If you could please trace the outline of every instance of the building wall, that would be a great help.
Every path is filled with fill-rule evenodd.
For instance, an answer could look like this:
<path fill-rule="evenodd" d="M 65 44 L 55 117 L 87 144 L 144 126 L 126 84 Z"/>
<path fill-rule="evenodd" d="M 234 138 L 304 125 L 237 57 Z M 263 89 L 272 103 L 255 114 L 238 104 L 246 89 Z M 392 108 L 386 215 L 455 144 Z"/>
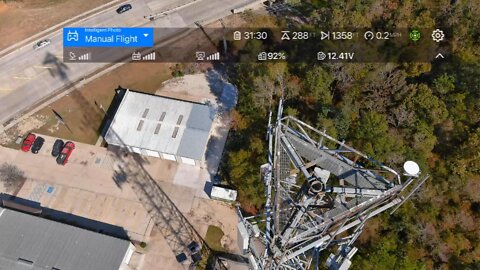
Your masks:
<path fill-rule="evenodd" d="M 125 256 L 119 269 L 119 270 L 123 270 L 132 269 L 129 265 L 131 259 L 133 254 L 134 254 L 135 250 L 136 250 L 134 245 L 131 242 L 125 254 Z"/>
<path fill-rule="evenodd" d="M 181 163 L 182 163 L 195 166 L 196 164 L 195 160 L 189 158 L 181 157 L 179 159 Z"/>
<path fill-rule="evenodd" d="M 128 146 L 124 147 L 115 145 L 116 146 L 133 153 L 137 153 L 141 155 L 153 157 L 173 161 L 184 164 L 200 167 L 204 168 L 205 162 L 201 160 L 196 160 L 184 157 L 172 155 L 172 154 L 163 153 L 146 149 L 142 149 L 135 147 Z"/>
<path fill-rule="evenodd" d="M 161 155 L 162 160 L 163 159 L 175 161 L 177 161 L 177 159 L 175 155 L 163 153 Z"/>

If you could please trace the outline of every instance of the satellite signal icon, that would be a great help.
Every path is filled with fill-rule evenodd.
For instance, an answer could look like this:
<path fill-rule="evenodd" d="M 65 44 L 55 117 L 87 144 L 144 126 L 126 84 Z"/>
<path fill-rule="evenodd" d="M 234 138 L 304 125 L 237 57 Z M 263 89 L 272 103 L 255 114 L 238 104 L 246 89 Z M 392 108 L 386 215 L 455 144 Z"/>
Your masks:
<path fill-rule="evenodd" d="M 154 61 L 156 57 L 156 53 L 154 52 L 152 52 L 142 57 L 142 60 L 153 61 Z"/>
<path fill-rule="evenodd" d="M 220 54 L 221 53 L 217 52 L 212 54 L 208 56 L 207 56 L 206 60 L 220 60 Z"/>
<path fill-rule="evenodd" d="M 86 61 L 90 60 L 90 53 L 86 53 L 78 57 L 78 60 L 81 61 Z"/>

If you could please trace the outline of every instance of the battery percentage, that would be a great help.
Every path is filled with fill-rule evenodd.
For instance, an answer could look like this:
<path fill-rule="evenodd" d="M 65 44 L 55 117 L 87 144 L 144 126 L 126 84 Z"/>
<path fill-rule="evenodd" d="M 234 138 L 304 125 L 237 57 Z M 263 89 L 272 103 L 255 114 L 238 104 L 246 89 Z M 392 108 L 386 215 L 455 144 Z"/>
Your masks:
<path fill-rule="evenodd" d="M 259 61 L 276 60 L 286 60 L 287 56 L 286 56 L 285 52 L 260 52 L 257 57 L 257 58 Z"/>

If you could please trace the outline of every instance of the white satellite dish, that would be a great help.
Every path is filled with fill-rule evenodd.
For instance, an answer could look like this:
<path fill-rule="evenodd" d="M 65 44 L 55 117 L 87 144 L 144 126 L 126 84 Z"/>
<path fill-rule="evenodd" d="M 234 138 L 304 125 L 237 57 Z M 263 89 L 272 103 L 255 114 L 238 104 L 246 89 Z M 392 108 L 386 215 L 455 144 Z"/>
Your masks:
<path fill-rule="evenodd" d="M 417 176 L 420 171 L 420 169 L 417 163 L 413 161 L 406 161 L 403 166 L 404 169 L 407 175 L 413 176 Z"/>

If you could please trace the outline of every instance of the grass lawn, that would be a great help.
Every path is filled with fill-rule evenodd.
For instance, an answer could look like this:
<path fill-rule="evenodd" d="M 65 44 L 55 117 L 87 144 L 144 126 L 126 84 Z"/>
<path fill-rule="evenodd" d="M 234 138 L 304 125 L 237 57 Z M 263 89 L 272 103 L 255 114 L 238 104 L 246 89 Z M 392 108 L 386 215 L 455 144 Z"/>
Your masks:
<path fill-rule="evenodd" d="M 221 228 L 220 228 L 216 226 L 210 225 L 207 230 L 206 237 L 205 235 L 205 240 L 209 247 L 214 250 L 217 251 L 226 251 L 221 244 L 221 240 L 224 235 L 224 233 Z"/>
<path fill-rule="evenodd" d="M 19 135 L 25 136 L 28 132 L 32 132 L 89 144 L 95 144 L 101 132 L 101 126 L 104 119 L 104 112 L 100 107 L 107 111 L 114 97 L 115 90 L 118 86 L 147 93 L 155 93 L 161 86 L 163 82 L 171 78 L 174 63 L 128 63 L 72 92 L 39 111 L 5 132 L 6 136 L 0 137 L 0 143 L 5 146 L 18 147 L 11 142 Z M 198 45 L 199 36 L 190 35 L 176 43 L 187 51 Z M 192 65 L 186 67 L 179 65 L 181 69 L 187 70 L 187 73 L 197 71 L 198 65 Z M 63 118 L 68 128 L 59 123 L 53 112 L 53 110 Z M 79 2 L 85 3 L 88 1 L 68 0 L 57 0 L 61 3 Z M 2 10 L 0 5 L 0 26 L 2 18 L 1 17 L 7 6 Z M 43 3 L 49 3 L 56 0 L 37 0 Z M 233 23 L 238 16 L 231 16 L 229 20 Z M 214 22 L 211 27 L 220 26 L 220 22 Z M 108 0 L 91 0 L 97 3 Z M 197 32 L 198 35 L 203 36 L 203 32 Z"/>
<path fill-rule="evenodd" d="M 33 130 L 33 132 L 91 144 L 95 144 L 100 134 L 100 127 L 104 117 L 104 112 L 99 108 L 100 104 L 107 111 L 114 96 L 115 90 L 119 85 L 123 87 L 149 93 L 154 93 L 160 87 L 162 82 L 171 78 L 170 64 L 131 63 L 124 65 L 108 74 L 92 82 L 60 99 L 32 116 L 38 118 L 45 119 L 46 124 L 37 129 Z M 70 129 L 63 125 L 59 124 L 52 110 L 54 110 L 60 114 Z"/>

